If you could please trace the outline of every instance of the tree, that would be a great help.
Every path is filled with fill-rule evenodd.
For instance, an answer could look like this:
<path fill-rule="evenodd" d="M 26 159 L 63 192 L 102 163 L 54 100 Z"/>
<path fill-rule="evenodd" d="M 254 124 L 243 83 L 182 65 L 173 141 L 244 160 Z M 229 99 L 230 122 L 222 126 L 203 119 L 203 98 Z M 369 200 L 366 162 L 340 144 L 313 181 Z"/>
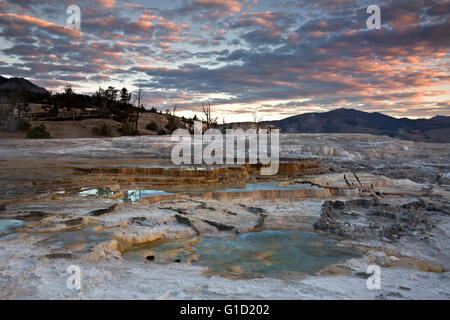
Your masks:
<path fill-rule="evenodd" d="M 204 119 L 202 119 L 206 122 L 207 126 L 208 129 L 212 127 L 213 125 L 217 124 L 217 117 L 214 117 L 213 114 L 210 102 L 208 100 L 206 103 L 202 102 L 202 111 L 204 115 Z"/>
<path fill-rule="evenodd" d="M 11 102 L 9 97 L 0 96 L 0 130 L 3 131 L 13 131 L 17 130 L 20 123 L 20 121 L 15 121 L 14 114 L 14 106 Z"/>
<path fill-rule="evenodd" d="M 41 124 L 40 126 L 32 128 L 27 134 L 26 138 L 37 139 L 47 139 L 51 138 L 51 137 L 50 133 L 46 131 L 46 129 L 45 125 Z"/>
<path fill-rule="evenodd" d="M 73 90 L 69 84 L 68 87 L 67 85 L 64 89 L 64 93 L 62 93 L 66 95 L 70 95 L 74 94 Z"/>
<path fill-rule="evenodd" d="M 117 100 L 117 94 L 119 90 L 114 88 L 115 87 L 109 86 L 107 90 L 106 88 L 105 95 L 106 99 L 108 100 L 109 104 L 110 105 Z"/>
<path fill-rule="evenodd" d="M 129 93 L 127 89 L 124 86 L 120 92 L 120 102 L 125 104 L 129 104 L 129 103 L 131 99 L 131 93 Z"/>
<path fill-rule="evenodd" d="M 98 109 L 105 113 L 106 115 L 111 116 L 118 121 L 124 121 L 127 116 L 127 105 L 117 100 L 117 94 L 119 90 L 111 86 L 109 86 L 106 90 L 99 88 L 95 95 L 95 104 L 97 105 Z"/>
<path fill-rule="evenodd" d="M 157 126 L 156 122 L 152 121 L 153 122 L 148 123 L 146 127 L 147 130 L 153 131 L 157 131 L 158 129 L 158 124 Z"/>
<path fill-rule="evenodd" d="M 57 116 L 59 112 L 59 104 L 57 100 L 53 95 L 51 91 L 48 93 L 48 97 L 46 99 L 47 104 L 48 102 L 48 107 L 50 110 L 50 114 L 54 116 Z"/>
<path fill-rule="evenodd" d="M 64 105 L 64 106 L 67 110 L 71 110 L 71 109 L 76 107 L 76 96 L 73 90 L 70 85 L 69 85 L 64 88 L 64 91 L 62 95 L 62 101 Z"/>
<path fill-rule="evenodd" d="M 133 135 L 133 129 L 131 125 L 128 120 L 125 120 L 121 129 L 120 130 L 120 131 L 123 136 L 126 136 Z"/>
<path fill-rule="evenodd" d="M 13 107 L 13 108 L 17 110 L 18 118 L 19 122 L 20 122 L 22 115 L 28 112 L 29 106 L 29 97 L 28 92 L 26 89 L 22 88 L 17 88 L 11 93 L 10 98 L 10 102 Z"/>
<path fill-rule="evenodd" d="M 226 133 L 226 123 L 225 116 L 222 115 L 222 132 L 225 133 Z"/>
<path fill-rule="evenodd" d="M 98 91 L 95 94 L 94 98 L 95 104 L 100 111 L 104 112 L 106 108 L 106 91 L 100 87 L 99 87 Z"/>
<path fill-rule="evenodd" d="M 138 126 L 139 114 L 140 108 L 143 108 L 142 102 L 143 98 L 142 83 L 140 80 L 139 84 L 139 88 L 136 95 L 135 102 L 137 99 L 136 113 L 135 128 L 135 132 L 137 135 L 138 131 Z"/>
<path fill-rule="evenodd" d="M 260 128 L 262 120 L 263 120 L 263 116 L 259 113 L 259 109 L 257 106 L 253 112 L 252 111 L 253 119 L 254 123 L 255 123 L 257 133 L 259 133 Z"/>

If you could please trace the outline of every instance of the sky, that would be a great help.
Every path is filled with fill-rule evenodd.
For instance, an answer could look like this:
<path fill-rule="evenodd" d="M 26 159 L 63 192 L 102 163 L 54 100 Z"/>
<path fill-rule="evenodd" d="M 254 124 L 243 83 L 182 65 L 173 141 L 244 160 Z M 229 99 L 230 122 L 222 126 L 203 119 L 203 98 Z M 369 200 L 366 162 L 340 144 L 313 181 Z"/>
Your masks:
<path fill-rule="evenodd" d="M 450 0 L 395 0 L 391 1 L 307 0 L 169 0 L 130 1 L 110 0 L 0 0 L 0 75 L 7 77 L 23 77 L 54 92 L 60 92 L 68 84 L 78 93 L 92 94 L 100 87 L 126 87 L 134 92 L 141 83 L 144 92 L 145 106 L 163 109 L 177 107 L 177 115 L 190 117 L 201 112 L 201 101 L 209 101 L 220 121 L 251 121 L 253 111 L 257 108 L 264 120 L 275 120 L 306 112 L 322 112 L 340 108 L 353 108 L 368 112 L 381 112 L 395 117 L 428 118 L 437 115 L 450 115 L 450 75 L 449 71 L 450 23 Z M 366 12 L 369 5 L 378 5 L 381 10 L 381 29 L 369 29 L 365 23 L 371 14 Z M 67 7 L 74 4 L 81 8 L 80 29 L 67 28 Z"/>

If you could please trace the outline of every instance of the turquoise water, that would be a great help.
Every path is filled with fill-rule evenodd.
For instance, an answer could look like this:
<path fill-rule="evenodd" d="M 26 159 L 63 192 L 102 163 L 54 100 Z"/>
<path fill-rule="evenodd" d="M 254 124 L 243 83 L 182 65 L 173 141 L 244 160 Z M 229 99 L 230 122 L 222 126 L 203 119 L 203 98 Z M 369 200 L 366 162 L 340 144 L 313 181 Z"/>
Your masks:
<path fill-rule="evenodd" d="M 123 196 L 119 200 L 119 201 L 128 203 L 137 201 L 143 198 L 153 197 L 163 195 L 173 195 L 181 191 L 172 192 L 168 192 L 158 189 L 141 189 L 122 191 L 113 191 L 109 188 L 91 188 L 79 192 L 79 195 L 85 197 L 85 196 L 108 197 L 113 196 L 119 192 L 123 192 Z M 221 190 L 217 190 L 216 192 L 248 192 L 262 190 L 305 190 L 303 189 L 316 190 L 320 188 L 306 183 L 302 184 L 278 185 L 277 181 L 268 183 L 247 183 L 244 188 L 229 188 Z M 193 188 L 192 187 L 181 192 L 194 192 Z M 205 190 L 198 192 L 200 193 L 209 191 L 207 187 Z"/>
<path fill-rule="evenodd" d="M 0 241 L 10 240 L 18 236 L 18 234 L 16 233 L 12 233 L 4 236 L 0 236 Z"/>
<path fill-rule="evenodd" d="M 154 263 L 171 263 L 178 259 L 182 261 L 193 260 L 193 264 L 208 267 L 209 271 L 222 275 L 232 275 L 250 278 L 264 276 L 275 276 L 287 272 L 312 274 L 330 265 L 342 262 L 348 259 L 362 256 L 363 252 L 354 248 L 338 246 L 335 240 L 324 237 L 311 232 L 297 231 L 261 231 L 263 232 L 245 234 L 234 237 L 220 238 L 203 238 L 198 244 L 191 241 L 181 241 L 161 242 L 149 246 L 127 251 L 124 255 L 125 259 L 136 261 L 145 261 L 145 257 L 149 255 L 155 255 Z"/>
<path fill-rule="evenodd" d="M 14 231 L 23 226 L 26 225 L 26 222 L 20 220 L 8 219 L 0 219 L 0 234 L 13 232 Z"/>
<path fill-rule="evenodd" d="M 217 191 L 220 192 L 245 192 L 261 190 L 300 190 L 307 189 L 314 190 L 319 189 L 319 187 L 311 185 L 312 184 L 295 184 L 285 185 L 279 186 L 277 182 L 272 182 L 270 183 L 261 183 L 257 184 L 253 183 L 247 183 L 245 188 L 231 188 L 223 190 Z"/>

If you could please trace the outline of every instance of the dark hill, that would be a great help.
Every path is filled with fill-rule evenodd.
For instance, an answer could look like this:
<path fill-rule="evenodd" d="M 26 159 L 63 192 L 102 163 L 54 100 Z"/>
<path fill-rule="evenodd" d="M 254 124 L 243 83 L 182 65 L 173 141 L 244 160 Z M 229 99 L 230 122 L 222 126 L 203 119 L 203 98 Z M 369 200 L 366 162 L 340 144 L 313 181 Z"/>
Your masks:
<path fill-rule="evenodd" d="M 43 94 L 43 95 L 48 93 L 47 90 L 34 84 L 28 80 L 27 80 L 23 78 L 12 78 L 8 79 L 0 76 L 0 91 L 10 91 L 14 90 L 18 88 L 23 88 L 27 90 L 29 92 L 39 94 Z"/>
<path fill-rule="evenodd" d="M 267 124 L 275 125 L 281 129 L 283 133 L 362 133 L 378 135 L 385 135 L 397 138 L 410 140 L 430 142 L 450 142 L 450 117 L 443 116 L 439 116 L 429 119 L 419 119 L 415 120 L 406 118 L 397 119 L 377 112 L 369 113 L 352 109 L 337 109 L 332 111 L 321 113 L 307 113 L 290 117 L 282 120 L 264 122 Z"/>

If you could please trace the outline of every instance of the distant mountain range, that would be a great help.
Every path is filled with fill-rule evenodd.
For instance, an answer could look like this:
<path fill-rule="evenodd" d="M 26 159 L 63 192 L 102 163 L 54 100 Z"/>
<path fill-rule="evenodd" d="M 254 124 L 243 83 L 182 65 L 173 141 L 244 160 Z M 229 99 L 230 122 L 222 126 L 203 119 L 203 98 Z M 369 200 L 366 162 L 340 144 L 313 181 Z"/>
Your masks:
<path fill-rule="evenodd" d="M 28 91 L 32 93 L 39 94 L 46 94 L 48 93 L 46 89 L 38 86 L 27 80 L 23 78 L 10 78 L 10 79 L 0 76 L 0 92 L 11 91 L 18 88 L 24 88 Z"/>
<path fill-rule="evenodd" d="M 391 137 L 409 140 L 428 142 L 445 142 L 450 143 L 450 117 L 446 116 L 437 116 L 430 119 L 418 119 L 416 120 L 405 118 L 400 119 L 388 116 L 377 112 L 369 113 L 353 109 L 346 109 L 342 108 L 327 112 L 321 113 L 307 113 L 298 115 L 275 121 L 266 121 L 265 124 L 275 125 L 281 129 L 282 133 L 363 133 L 377 135 L 386 135 Z"/>
<path fill-rule="evenodd" d="M 321 113 L 306 113 L 275 121 L 265 121 L 264 125 L 272 125 L 280 128 L 283 133 L 358 133 L 378 135 L 386 135 L 392 137 L 401 139 L 428 142 L 441 142 L 450 143 L 450 117 L 446 116 L 436 116 L 430 119 L 421 119 L 395 118 L 377 112 L 369 113 L 353 109 L 347 109 L 343 108 L 327 112 Z M 23 78 L 7 78 L 0 76 L 0 94 L 5 93 L 7 94 L 17 88 L 24 88 L 32 94 L 35 98 L 33 102 L 38 103 L 48 91 Z M 92 104 L 91 96 L 76 95 L 84 99 L 84 104 Z M 252 125 L 241 123 L 235 123 L 228 126 L 243 127 L 247 127 Z"/>

